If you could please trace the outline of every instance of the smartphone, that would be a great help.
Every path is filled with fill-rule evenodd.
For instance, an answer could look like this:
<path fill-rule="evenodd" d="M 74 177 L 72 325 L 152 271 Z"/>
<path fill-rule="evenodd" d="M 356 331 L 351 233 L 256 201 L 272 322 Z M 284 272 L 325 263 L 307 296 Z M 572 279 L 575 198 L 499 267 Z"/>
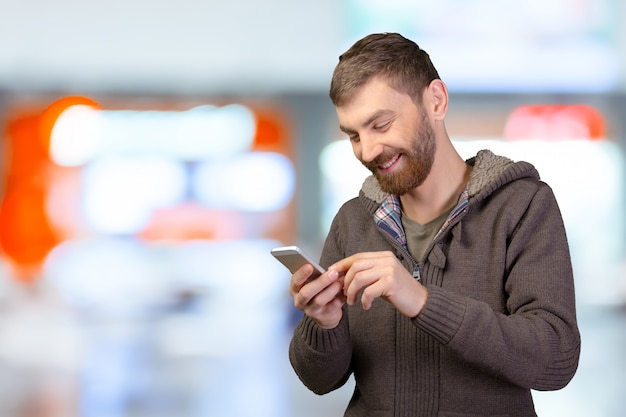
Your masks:
<path fill-rule="evenodd" d="M 285 266 L 287 267 L 289 271 L 293 274 L 301 267 L 306 264 L 311 264 L 315 270 L 309 278 L 309 280 L 316 278 L 320 275 L 325 272 L 325 269 L 318 265 L 311 257 L 306 254 L 297 246 L 286 246 L 284 247 L 279 247 L 271 249 L 271 254 Z"/>

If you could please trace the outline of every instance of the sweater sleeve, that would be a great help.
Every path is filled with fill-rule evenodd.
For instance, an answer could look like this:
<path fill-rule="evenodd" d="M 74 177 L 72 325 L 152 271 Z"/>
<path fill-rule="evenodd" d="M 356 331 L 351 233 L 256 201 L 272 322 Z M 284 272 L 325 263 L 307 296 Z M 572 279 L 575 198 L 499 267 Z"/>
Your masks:
<path fill-rule="evenodd" d="M 351 348 L 346 310 L 340 323 L 335 329 L 321 329 L 312 319 L 305 315 L 296 327 L 289 348 L 289 357 L 294 370 L 304 385 L 317 394 L 325 394 L 342 386 L 348 379 L 350 374 Z"/>
<path fill-rule="evenodd" d="M 580 350 L 580 337 L 576 321 L 573 275 L 565 231 L 557 204 L 550 187 L 544 186 L 539 188 L 511 237 L 507 246 L 505 274 L 506 313 L 495 311 L 486 303 L 437 286 L 429 286 L 429 295 L 424 309 L 414 321 L 415 325 L 428 333 L 464 360 L 499 377 L 526 388 L 540 390 L 557 390 L 568 384 L 577 369 Z"/>
<path fill-rule="evenodd" d="M 289 347 L 289 356 L 292 367 L 304 385 L 316 394 L 323 394 L 333 391 L 346 383 L 351 373 L 352 345 L 350 338 L 348 311 L 344 304 L 342 318 L 338 326 L 333 329 L 324 329 L 318 326 L 314 320 L 305 315 L 295 328 Z M 323 248 L 320 264 L 325 267 L 343 258 L 344 254 L 341 249 L 341 241 L 339 237 L 339 222 L 336 218 L 332 224 Z"/>

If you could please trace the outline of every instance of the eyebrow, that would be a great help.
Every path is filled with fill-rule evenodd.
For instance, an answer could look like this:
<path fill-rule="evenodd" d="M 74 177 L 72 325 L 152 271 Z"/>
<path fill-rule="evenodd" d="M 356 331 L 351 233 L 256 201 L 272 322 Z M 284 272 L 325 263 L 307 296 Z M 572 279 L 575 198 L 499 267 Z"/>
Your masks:
<path fill-rule="evenodd" d="M 379 117 L 395 113 L 391 110 L 382 109 L 376 111 L 361 124 L 361 127 L 365 127 L 369 125 L 373 122 Z M 350 128 L 340 125 L 339 127 L 341 131 L 347 134 L 356 133 L 357 133 L 357 131 L 351 128 Z"/>

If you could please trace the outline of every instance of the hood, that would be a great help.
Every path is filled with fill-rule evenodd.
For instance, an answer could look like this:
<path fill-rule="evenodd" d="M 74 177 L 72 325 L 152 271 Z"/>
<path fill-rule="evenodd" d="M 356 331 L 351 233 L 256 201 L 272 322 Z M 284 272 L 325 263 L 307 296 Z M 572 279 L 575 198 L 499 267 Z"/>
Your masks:
<path fill-rule="evenodd" d="M 480 150 L 476 156 L 466 161 L 474 167 L 467 187 L 469 198 L 488 195 L 496 189 L 509 182 L 524 177 L 539 179 L 539 175 L 533 165 L 527 162 L 515 162 L 506 157 L 497 155 L 488 150 Z M 381 204 L 389 194 L 381 190 L 378 182 L 374 176 L 370 175 L 365 180 L 361 189 L 361 194 L 379 204 Z"/>

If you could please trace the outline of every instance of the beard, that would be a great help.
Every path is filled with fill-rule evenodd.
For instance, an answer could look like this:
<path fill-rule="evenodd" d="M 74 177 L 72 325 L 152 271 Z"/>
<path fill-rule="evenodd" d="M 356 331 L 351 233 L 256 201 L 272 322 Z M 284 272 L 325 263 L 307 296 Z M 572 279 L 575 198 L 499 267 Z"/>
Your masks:
<path fill-rule="evenodd" d="M 436 149 L 435 135 L 424 110 L 420 108 L 421 124 L 420 122 L 421 130 L 414 135 L 412 142 L 412 148 L 404 150 L 400 149 L 394 149 L 378 156 L 377 158 L 370 162 L 361 161 L 363 165 L 371 171 L 378 181 L 382 190 L 387 193 L 395 195 L 403 195 L 421 185 L 425 180 L 431 171 L 434 161 Z M 403 166 L 397 172 L 387 173 L 380 172 L 379 166 L 392 158 L 395 154 L 401 154 Z"/>

